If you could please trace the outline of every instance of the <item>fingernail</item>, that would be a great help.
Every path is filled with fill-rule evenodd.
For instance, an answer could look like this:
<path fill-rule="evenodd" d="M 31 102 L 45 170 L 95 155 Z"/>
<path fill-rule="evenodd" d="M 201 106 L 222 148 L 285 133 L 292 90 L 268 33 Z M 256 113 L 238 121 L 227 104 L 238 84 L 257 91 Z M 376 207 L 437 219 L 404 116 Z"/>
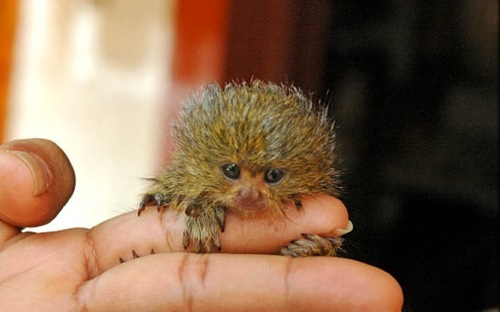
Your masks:
<path fill-rule="evenodd" d="M 34 154 L 28 152 L 15 150 L 6 150 L 6 152 L 14 156 L 22 162 L 28 169 L 32 177 L 34 186 L 33 195 L 38 196 L 44 193 L 48 190 L 51 176 L 50 171 L 45 161 L 38 156 Z"/>
<path fill-rule="evenodd" d="M 353 223 L 349 220 L 348 219 L 347 227 L 344 229 L 336 229 L 334 234 L 335 234 L 336 237 L 339 237 L 348 233 L 352 231 L 353 229 Z"/>

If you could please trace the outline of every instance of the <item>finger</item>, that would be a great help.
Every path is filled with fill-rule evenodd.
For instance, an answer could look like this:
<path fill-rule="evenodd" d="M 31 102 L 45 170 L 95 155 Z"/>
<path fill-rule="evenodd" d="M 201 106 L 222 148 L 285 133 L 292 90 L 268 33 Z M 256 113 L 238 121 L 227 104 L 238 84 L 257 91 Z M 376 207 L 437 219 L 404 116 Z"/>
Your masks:
<path fill-rule="evenodd" d="M 128 262 L 112 269 L 83 285 L 77 297 L 85 311 L 155 310 L 190 311 L 327 311 L 392 311 L 401 310 L 403 297 L 400 286 L 390 275 L 374 267 L 351 260 L 338 258 L 304 258 L 292 259 L 278 256 L 213 254 L 203 255 L 184 253 L 172 253 L 151 256 Z"/>
<path fill-rule="evenodd" d="M 326 236 L 336 236 L 337 230 L 348 228 L 348 216 L 347 209 L 341 201 L 333 197 L 325 195 L 320 195 L 316 196 L 308 196 L 303 198 L 303 210 L 291 209 L 287 209 L 287 218 L 272 223 L 268 220 L 244 220 L 236 216 L 227 219 L 225 232 L 221 234 L 224 251 L 228 251 L 234 253 L 276 253 L 292 240 L 300 238 L 303 233 L 311 233 Z"/>
<path fill-rule="evenodd" d="M 53 142 L 41 139 L 29 139 L 12 141 L 0 146 L 0 219 L 14 227 L 38 226 L 49 222 L 56 216 L 73 193 L 75 182 L 74 170 L 64 152 Z"/>
<path fill-rule="evenodd" d="M 302 233 L 308 233 L 327 234 L 346 227 L 348 223 L 348 216 L 345 206 L 339 200 L 329 196 L 316 196 L 303 199 L 303 210 L 299 211 L 291 209 L 288 214 L 288 218 L 272 223 L 268 220 L 258 219 L 247 219 L 243 220 L 229 213 L 226 220 L 225 232 L 220 235 L 222 251 L 226 253 L 276 253 L 292 240 L 300 238 Z M 155 208 L 148 208 L 138 217 L 136 211 L 121 215 L 105 222 L 91 229 L 88 236 L 93 243 L 96 256 L 96 262 L 101 272 L 120 263 L 119 258 L 126 260 L 133 258 L 132 250 L 139 256 L 162 252 L 185 251 L 182 242 L 182 235 L 184 227 L 184 215 L 176 213 L 168 208 L 161 213 L 157 212 Z"/>

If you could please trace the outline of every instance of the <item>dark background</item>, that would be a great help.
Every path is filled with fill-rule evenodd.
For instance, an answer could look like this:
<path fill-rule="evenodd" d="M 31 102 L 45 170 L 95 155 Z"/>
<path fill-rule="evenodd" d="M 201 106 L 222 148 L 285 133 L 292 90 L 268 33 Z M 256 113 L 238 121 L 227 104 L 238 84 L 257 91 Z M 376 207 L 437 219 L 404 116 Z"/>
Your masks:
<path fill-rule="evenodd" d="M 350 237 L 347 247 L 348 255 L 384 268 L 396 277 L 403 287 L 407 310 L 480 310 L 498 306 L 497 227 L 497 68 L 496 25 L 497 8 L 489 1 L 416 1 L 412 2 L 380 1 L 336 1 L 337 8 L 332 15 L 324 88 L 332 90 L 333 106 L 339 126 L 339 139 L 344 147 L 346 193 L 344 199 L 356 229 Z"/>
<path fill-rule="evenodd" d="M 345 190 L 342 196 L 354 225 L 354 231 L 346 237 L 345 256 L 375 265 L 391 273 L 401 284 L 405 297 L 405 311 L 439 310 L 472 311 L 498 307 L 497 166 L 498 162 L 497 139 L 497 1 L 363 1 L 359 0 L 331 1 L 241 1 L 232 3 L 225 80 L 259 78 L 263 80 L 293 83 L 328 105 L 337 124 Z"/>

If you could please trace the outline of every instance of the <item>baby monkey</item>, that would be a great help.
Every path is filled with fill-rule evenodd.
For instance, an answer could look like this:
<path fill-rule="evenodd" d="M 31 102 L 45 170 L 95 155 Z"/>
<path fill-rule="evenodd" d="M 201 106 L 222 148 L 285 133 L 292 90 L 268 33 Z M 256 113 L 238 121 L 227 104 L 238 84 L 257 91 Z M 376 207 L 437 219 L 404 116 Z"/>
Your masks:
<path fill-rule="evenodd" d="M 206 252 L 221 251 L 219 233 L 224 231 L 226 213 L 237 214 L 244 218 L 265 218 L 271 221 L 286 217 L 286 206 L 292 205 L 301 210 L 301 194 L 328 194 L 334 196 L 339 194 L 339 175 L 337 170 L 333 123 L 328 120 L 327 111 L 316 106 L 299 89 L 258 81 L 247 83 L 231 83 L 222 88 L 217 85 L 208 85 L 187 100 L 180 119 L 173 127 L 177 148 L 171 163 L 153 181 L 153 185 L 143 197 L 138 214 L 151 204 L 157 205 L 158 211 L 163 207 L 185 213 L 185 226 L 183 236 L 183 244 L 186 249 L 192 243 L 195 252 Z M 334 256 L 341 243 L 341 238 L 324 238 L 317 235 L 305 234 L 302 238 L 292 242 L 281 250 L 281 254 L 294 257 L 320 255 Z"/>

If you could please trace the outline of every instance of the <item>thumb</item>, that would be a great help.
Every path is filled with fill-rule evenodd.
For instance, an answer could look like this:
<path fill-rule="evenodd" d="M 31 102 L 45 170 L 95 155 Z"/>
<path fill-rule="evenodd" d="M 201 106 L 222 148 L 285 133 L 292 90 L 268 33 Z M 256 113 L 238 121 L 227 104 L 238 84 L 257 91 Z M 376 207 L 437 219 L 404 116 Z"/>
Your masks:
<path fill-rule="evenodd" d="M 65 153 L 53 142 L 43 139 L 14 140 L 0 146 L 0 220 L 12 227 L 19 227 L 36 226 L 48 223 L 56 216 L 73 193 L 75 182 L 75 176 L 74 171 Z"/>

